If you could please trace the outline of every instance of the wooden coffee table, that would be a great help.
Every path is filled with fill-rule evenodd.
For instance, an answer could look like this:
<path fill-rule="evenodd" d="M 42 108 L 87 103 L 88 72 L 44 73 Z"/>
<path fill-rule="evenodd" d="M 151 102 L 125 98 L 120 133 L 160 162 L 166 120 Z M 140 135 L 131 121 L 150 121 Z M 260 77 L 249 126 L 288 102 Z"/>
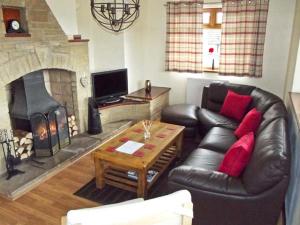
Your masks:
<path fill-rule="evenodd" d="M 154 120 L 151 129 L 151 135 L 150 139 L 144 140 L 144 132 L 142 122 L 140 122 L 124 131 L 101 146 L 94 152 L 95 172 L 97 188 L 102 189 L 107 184 L 132 192 L 136 192 L 138 197 L 146 197 L 148 191 L 158 178 L 167 168 L 176 157 L 180 157 L 184 127 L 171 124 L 164 123 Z M 122 153 L 114 150 L 129 140 L 130 140 L 146 144 L 133 154 Z M 158 172 L 151 182 L 147 182 L 147 174 L 150 169 Z M 137 179 L 129 178 L 127 171 L 135 171 L 137 175 Z"/>

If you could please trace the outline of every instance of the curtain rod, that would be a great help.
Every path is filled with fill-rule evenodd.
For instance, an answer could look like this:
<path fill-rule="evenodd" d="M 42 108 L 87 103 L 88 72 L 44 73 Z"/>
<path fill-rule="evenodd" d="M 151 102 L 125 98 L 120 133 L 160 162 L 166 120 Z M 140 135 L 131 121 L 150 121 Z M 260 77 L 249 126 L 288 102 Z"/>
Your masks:
<path fill-rule="evenodd" d="M 198 4 L 200 3 L 194 2 L 171 2 L 171 3 L 186 4 Z M 206 5 L 210 5 L 211 4 L 215 5 L 218 4 L 222 4 L 222 2 L 209 2 L 205 3 L 201 3 L 201 4 Z M 165 5 L 164 3 L 164 6 L 168 6 L 167 2 Z"/>

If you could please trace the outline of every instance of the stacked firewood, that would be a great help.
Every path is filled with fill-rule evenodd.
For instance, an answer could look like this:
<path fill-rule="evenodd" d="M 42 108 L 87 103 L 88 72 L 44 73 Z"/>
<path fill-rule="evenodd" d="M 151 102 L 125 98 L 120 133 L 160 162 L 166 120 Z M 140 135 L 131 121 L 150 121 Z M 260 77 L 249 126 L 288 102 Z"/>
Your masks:
<path fill-rule="evenodd" d="M 75 115 L 72 115 L 68 117 L 69 131 L 71 137 L 77 135 L 79 130 L 79 129 L 76 123 L 76 119 Z"/>
<path fill-rule="evenodd" d="M 14 138 L 15 152 L 17 156 L 20 156 L 21 160 L 25 159 L 29 157 L 34 153 L 33 148 L 33 137 L 31 132 L 21 131 L 22 130 L 17 130 L 15 131 L 14 132 Z"/>

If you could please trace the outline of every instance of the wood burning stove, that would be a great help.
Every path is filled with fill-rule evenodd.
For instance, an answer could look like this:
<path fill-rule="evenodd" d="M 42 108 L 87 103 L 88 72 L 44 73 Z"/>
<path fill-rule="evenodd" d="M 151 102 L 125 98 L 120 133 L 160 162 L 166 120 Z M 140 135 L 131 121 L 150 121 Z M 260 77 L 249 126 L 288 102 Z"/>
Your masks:
<path fill-rule="evenodd" d="M 47 114 L 41 113 L 37 113 L 33 114 L 30 118 L 31 130 L 33 134 L 33 140 L 35 152 L 35 156 L 40 157 L 47 156 L 51 156 L 55 154 L 58 150 L 64 147 L 70 143 L 70 136 L 68 127 L 67 112 L 65 107 L 61 106 L 51 110 Z"/>
<path fill-rule="evenodd" d="M 50 96 L 45 87 L 44 77 L 42 71 L 37 71 L 24 76 L 11 83 L 12 91 L 12 103 L 10 107 L 10 114 L 13 128 L 32 132 L 33 136 L 33 142 L 35 154 L 36 157 L 50 156 L 54 155 L 57 151 L 70 143 L 70 137 L 67 116 L 67 109 L 59 104 L 55 99 Z"/>

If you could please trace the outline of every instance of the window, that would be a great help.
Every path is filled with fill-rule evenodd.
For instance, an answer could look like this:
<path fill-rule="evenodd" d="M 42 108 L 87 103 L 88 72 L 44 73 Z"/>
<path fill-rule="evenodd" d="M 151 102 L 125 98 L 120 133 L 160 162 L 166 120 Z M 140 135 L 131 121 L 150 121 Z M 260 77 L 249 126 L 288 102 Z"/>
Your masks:
<path fill-rule="evenodd" d="M 208 72 L 213 71 L 218 71 L 220 58 L 220 54 L 221 34 L 221 30 L 222 18 L 223 14 L 221 10 L 223 10 L 220 8 L 205 8 L 203 14 L 203 70 Z"/>
<path fill-rule="evenodd" d="M 261 77 L 262 73 L 264 46 L 268 11 L 269 0 L 251 1 L 245 0 L 237 1 L 227 0 L 223 0 L 221 5 L 213 3 L 205 5 L 203 0 L 191 1 L 181 0 L 177 0 L 167 3 L 167 19 L 166 71 L 202 73 L 204 71 L 210 71 L 217 72 L 221 75 L 236 76 Z M 208 5 L 210 8 L 203 7 Z"/>

